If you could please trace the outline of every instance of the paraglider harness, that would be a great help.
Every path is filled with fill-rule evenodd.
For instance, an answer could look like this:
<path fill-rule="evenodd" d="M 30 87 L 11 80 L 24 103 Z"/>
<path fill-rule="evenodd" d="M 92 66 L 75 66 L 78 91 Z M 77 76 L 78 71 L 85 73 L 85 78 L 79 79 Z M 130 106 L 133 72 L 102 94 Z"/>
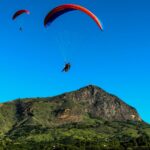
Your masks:
<path fill-rule="evenodd" d="M 19 30 L 21 33 L 23 31 L 22 27 L 20 27 Z"/>
<path fill-rule="evenodd" d="M 66 63 L 64 68 L 63 68 L 62 72 L 68 72 L 69 71 L 71 67 L 70 63 Z"/>

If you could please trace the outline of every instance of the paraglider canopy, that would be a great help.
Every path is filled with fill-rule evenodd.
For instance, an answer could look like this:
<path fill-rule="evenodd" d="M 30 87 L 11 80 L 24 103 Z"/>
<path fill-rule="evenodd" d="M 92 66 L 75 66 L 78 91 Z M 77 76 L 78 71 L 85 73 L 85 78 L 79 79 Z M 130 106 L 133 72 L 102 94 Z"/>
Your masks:
<path fill-rule="evenodd" d="M 88 15 L 94 20 L 101 30 L 103 30 L 103 29 L 102 25 L 100 21 L 97 17 L 97 16 L 92 13 L 91 11 L 84 7 L 79 5 L 73 4 L 65 4 L 58 6 L 51 10 L 47 15 L 44 20 L 44 26 L 46 26 L 51 23 L 58 17 L 67 12 L 69 12 L 75 10 L 79 10 L 87 14 Z"/>
<path fill-rule="evenodd" d="M 28 14 L 30 14 L 30 11 L 28 10 L 20 10 L 16 12 L 15 12 L 12 18 L 14 20 L 19 16 L 25 13 Z"/>

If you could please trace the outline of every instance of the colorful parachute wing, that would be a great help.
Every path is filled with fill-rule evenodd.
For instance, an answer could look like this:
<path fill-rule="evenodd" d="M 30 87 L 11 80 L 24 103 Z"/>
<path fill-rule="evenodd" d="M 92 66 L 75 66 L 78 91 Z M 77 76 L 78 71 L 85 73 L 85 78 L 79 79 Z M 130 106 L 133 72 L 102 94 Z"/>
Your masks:
<path fill-rule="evenodd" d="M 44 26 L 46 26 L 51 23 L 58 17 L 67 12 L 69 12 L 75 10 L 79 10 L 87 14 L 88 15 L 94 20 L 101 30 L 103 30 L 102 24 L 101 23 L 97 17 L 90 11 L 86 8 L 82 6 L 74 4 L 63 4 L 65 5 L 61 5 L 56 7 L 50 11 L 47 15 L 44 20 Z"/>
<path fill-rule="evenodd" d="M 12 18 L 14 20 L 19 16 L 25 13 L 28 14 L 30 14 L 30 11 L 28 10 L 20 10 L 16 12 L 15 12 Z"/>

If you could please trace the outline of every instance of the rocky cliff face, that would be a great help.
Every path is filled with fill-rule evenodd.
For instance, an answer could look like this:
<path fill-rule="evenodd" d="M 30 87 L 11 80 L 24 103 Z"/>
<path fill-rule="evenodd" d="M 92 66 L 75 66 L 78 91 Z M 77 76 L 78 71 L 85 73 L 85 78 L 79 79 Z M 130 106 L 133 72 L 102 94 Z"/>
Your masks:
<path fill-rule="evenodd" d="M 57 97 L 57 99 L 59 99 L 67 101 L 73 101 L 74 103 L 79 105 L 82 106 L 80 112 L 80 113 L 84 114 L 87 113 L 91 116 L 90 117 L 102 119 L 109 121 L 126 121 L 128 120 L 141 121 L 141 119 L 136 110 L 132 107 L 128 105 L 121 100 L 117 97 L 113 95 L 106 92 L 100 88 L 92 85 L 88 85 L 90 86 L 85 87 L 73 92 L 64 94 L 60 96 Z M 63 113 L 73 113 L 73 109 L 68 107 L 68 108 L 65 109 Z M 77 112 L 79 111 L 78 109 Z"/>

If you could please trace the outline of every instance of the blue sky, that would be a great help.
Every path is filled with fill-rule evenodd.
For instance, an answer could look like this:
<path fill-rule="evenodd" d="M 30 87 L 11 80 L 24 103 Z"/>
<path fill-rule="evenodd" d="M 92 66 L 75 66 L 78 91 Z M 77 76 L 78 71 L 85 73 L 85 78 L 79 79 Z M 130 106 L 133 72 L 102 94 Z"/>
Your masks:
<path fill-rule="evenodd" d="M 0 71 L 0 103 L 18 98 L 33 97 L 41 97 L 57 95 L 67 91 L 71 91 L 90 84 L 96 85 L 111 93 L 115 94 L 127 103 L 135 107 L 138 111 L 140 115 L 145 121 L 150 123 L 150 113 L 149 109 L 150 103 L 150 52 L 150 2 L 147 0 L 93 0 L 95 1 L 89 0 L 84 1 L 78 0 L 61 0 L 57 1 L 51 0 L 27 0 L 23 1 L 11 0 L 1 1 L 0 10 Z M 101 32 L 93 20 L 85 14 L 78 11 L 74 11 L 66 14 L 60 17 L 47 28 L 44 28 L 43 21 L 46 14 L 53 8 L 63 3 L 73 3 L 82 5 L 86 7 L 96 14 L 103 24 L 104 32 Z M 29 9 L 32 13 L 29 15 L 21 15 L 16 21 L 12 21 L 11 18 L 14 12 L 20 9 Z M 72 66 L 71 70 L 66 74 L 61 72 L 62 67 L 63 69 L 65 59 L 71 62 Z M 21 25 L 23 29 L 23 32 L 19 32 L 19 28 Z"/>

